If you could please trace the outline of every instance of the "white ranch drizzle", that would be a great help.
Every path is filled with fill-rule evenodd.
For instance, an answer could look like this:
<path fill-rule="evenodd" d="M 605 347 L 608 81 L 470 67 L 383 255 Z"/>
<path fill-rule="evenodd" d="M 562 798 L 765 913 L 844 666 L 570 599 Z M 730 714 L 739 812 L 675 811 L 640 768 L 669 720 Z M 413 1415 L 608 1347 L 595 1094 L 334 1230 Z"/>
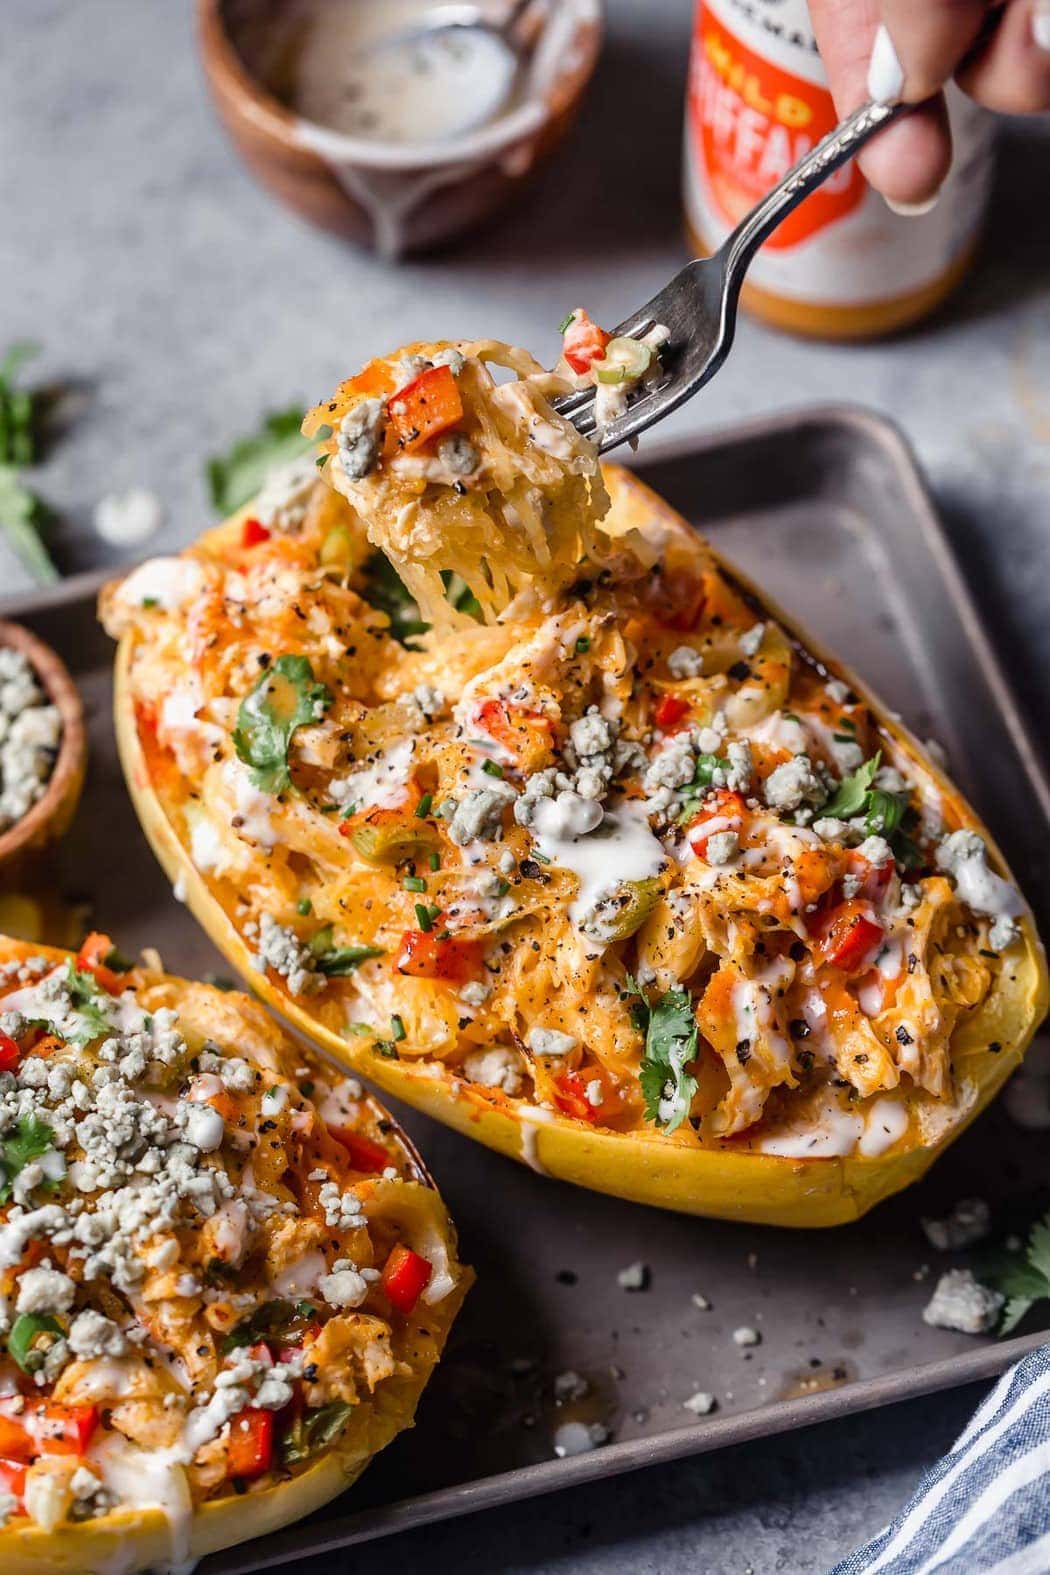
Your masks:
<path fill-rule="evenodd" d="M 909 1117 L 905 1105 L 899 1100 L 887 1097 L 877 1099 L 868 1112 L 865 1129 L 859 1143 L 859 1151 L 865 1157 L 873 1158 L 880 1156 L 896 1144 L 908 1129 Z"/>
<path fill-rule="evenodd" d="M 538 817 L 533 829 L 537 848 L 551 863 L 570 870 L 579 880 L 579 890 L 568 911 L 573 923 L 580 927 L 601 899 L 625 884 L 653 878 L 661 872 L 667 861 L 665 850 L 650 828 L 644 803 L 625 801 L 615 809 L 607 809 L 600 826 L 583 835 L 558 835 L 543 829 L 542 817 Z"/>

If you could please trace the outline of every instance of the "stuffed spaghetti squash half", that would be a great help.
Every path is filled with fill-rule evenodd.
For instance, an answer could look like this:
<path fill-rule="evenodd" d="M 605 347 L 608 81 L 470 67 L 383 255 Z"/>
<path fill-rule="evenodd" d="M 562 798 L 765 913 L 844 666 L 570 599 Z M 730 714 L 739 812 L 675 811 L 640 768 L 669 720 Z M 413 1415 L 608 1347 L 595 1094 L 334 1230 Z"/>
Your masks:
<path fill-rule="evenodd" d="M 208 532 L 180 558 L 152 561 L 103 593 L 103 619 L 118 639 L 116 719 L 127 780 L 153 848 L 206 930 L 259 994 L 324 1049 L 409 1103 L 550 1174 L 633 1199 L 703 1214 L 809 1227 L 847 1221 L 919 1176 L 1015 1068 L 1047 1001 L 1044 962 L 1028 911 L 990 838 L 952 784 L 854 676 L 823 652 L 636 478 L 607 467 L 548 400 L 626 366 L 621 402 L 651 375 L 658 348 L 611 342 L 574 313 L 556 374 L 502 345 L 423 345 L 371 365 L 306 418 L 320 457 L 276 479 L 255 506 Z"/>
<path fill-rule="evenodd" d="M 454 1233 L 441 1201 L 408 1140 L 361 1085 L 294 1046 L 249 998 L 164 975 L 151 954 L 134 966 L 93 935 L 77 955 L 0 939 L 0 1304 L 5 1352 L 0 1363 L 0 1559 L 8 1573 L 188 1568 L 195 1558 L 297 1520 L 344 1490 L 411 1419 L 471 1276 L 457 1261 Z"/>

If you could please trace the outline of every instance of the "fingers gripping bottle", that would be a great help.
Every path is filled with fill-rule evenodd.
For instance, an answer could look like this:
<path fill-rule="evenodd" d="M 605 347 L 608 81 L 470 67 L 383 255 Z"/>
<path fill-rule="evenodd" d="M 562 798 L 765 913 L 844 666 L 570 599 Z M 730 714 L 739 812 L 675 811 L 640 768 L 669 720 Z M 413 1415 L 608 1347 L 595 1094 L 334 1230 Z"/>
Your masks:
<path fill-rule="evenodd" d="M 992 174 L 992 119 L 952 86 L 947 92 L 954 149 L 953 167 L 932 210 L 917 216 L 896 215 L 867 183 L 854 161 L 839 169 L 783 222 L 752 262 L 741 303 L 752 313 L 780 327 L 816 337 L 843 338 L 878 336 L 912 323 L 935 308 L 963 277 L 972 259 L 987 204 Z M 685 118 L 684 197 L 687 233 L 696 254 L 714 252 L 738 221 L 838 121 L 804 0 L 697 0 Z"/>

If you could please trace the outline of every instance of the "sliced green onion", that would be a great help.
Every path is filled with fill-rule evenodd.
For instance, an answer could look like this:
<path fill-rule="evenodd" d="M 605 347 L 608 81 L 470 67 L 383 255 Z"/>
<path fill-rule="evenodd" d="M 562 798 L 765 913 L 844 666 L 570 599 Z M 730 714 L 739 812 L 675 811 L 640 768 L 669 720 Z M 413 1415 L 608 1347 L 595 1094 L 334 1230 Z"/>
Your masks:
<path fill-rule="evenodd" d="M 435 916 L 437 911 L 423 904 L 415 904 L 415 912 L 420 929 L 425 932 L 432 930 Z"/>
<path fill-rule="evenodd" d="M 418 893 L 422 893 L 427 890 L 425 878 L 416 876 L 405 876 L 403 883 L 406 890 Z"/>
<path fill-rule="evenodd" d="M 576 313 L 576 309 L 572 309 L 566 316 L 559 325 L 558 332 L 564 334 L 568 328 L 574 321 Z"/>
<path fill-rule="evenodd" d="M 503 767 L 493 760 L 485 760 L 482 765 L 482 770 L 487 774 L 493 777 L 502 778 L 504 775 Z"/>
<path fill-rule="evenodd" d="M 593 369 L 599 382 L 606 384 L 616 384 L 626 381 L 636 381 L 649 370 L 653 357 L 652 349 L 640 341 L 626 336 L 621 336 L 609 341 L 603 359 L 593 362 Z"/>
<path fill-rule="evenodd" d="M 430 813 L 433 801 L 433 796 L 429 793 L 424 793 L 415 809 L 414 813 L 417 818 L 427 818 Z"/>
<path fill-rule="evenodd" d="M 394 1014 L 391 1019 L 391 1037 L 396 1042 L 403 1041 L 406 1037 L 406 1030 L 402 1017 L 398 1014 Z"/>

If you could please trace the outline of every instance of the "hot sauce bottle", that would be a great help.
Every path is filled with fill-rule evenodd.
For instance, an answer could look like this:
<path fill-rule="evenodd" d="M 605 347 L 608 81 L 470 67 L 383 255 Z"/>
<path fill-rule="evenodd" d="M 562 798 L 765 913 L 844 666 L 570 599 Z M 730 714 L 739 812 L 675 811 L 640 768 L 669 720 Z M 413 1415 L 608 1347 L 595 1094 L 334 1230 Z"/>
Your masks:
<path fill-rule="evenodd" d="M 868 337 L 900 329 L 934 309 L 963 277 L 973 257 L 990 190 L 992 165 L 992 119 L 952 85 L 947 92 L 954 149 L 953 167 L 931 211 L 906 217 L 891 210 L 852 161 L 834 174 L 780 225 L 752 262 L 741 303 L 755 315 L 790 331 L 826 338 Z M 742 216 L 838 121 L 804 0 L 697 0 L 685 118 L 684 199 L 688 240 L 697 254 L 715 251 Z"/>

